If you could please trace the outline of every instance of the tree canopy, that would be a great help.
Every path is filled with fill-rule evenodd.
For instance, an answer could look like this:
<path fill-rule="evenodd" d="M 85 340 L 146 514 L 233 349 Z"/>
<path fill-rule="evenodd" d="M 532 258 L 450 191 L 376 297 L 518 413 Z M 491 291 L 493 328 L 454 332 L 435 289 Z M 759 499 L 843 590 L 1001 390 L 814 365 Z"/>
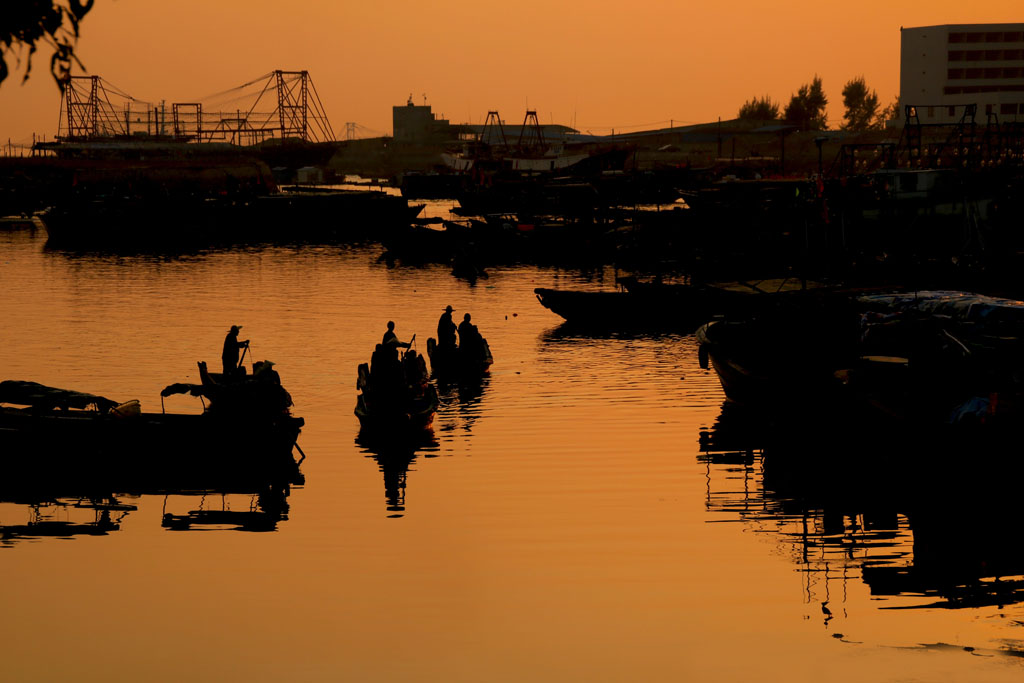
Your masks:
<path fill-rule="evenodd" d="M 796 94 L 794 94 L 785 109 L 783 118 L 786 122 L 796 126 L 801 130 L 827 130 L 826 108 L 828 101 L 823 91 L 821 78 L 815 75 L 811 83 L 802 85 Z"/>
<path fill-rule="evenodd" d="M 879 101 L 876 91 L 869 89 L 862 75 L 847 82 L 842 91 L 843 101 L 845 112 L 843 116 L 844 122 L 841 127 L 845 130 L 861 131 L 881 128 L 884 124 L 879 121 Z"/>
<path fill-rule="evenodd" d="M 887 122 L 891 120 L 899 119 L 901 114 L 900 103 L 898 95 L 893 97 L 893 101 L 879 112 L 877 119 L 879 129 L 884 128 Z"/>
<path fill-rule="evenodd" d="M 79 25 L 84 16 L 93 8 L 94 0 L 1 0 L 0 5 L 0 85 L 11 72 L 6 60 L 12 57 L 19 68 L 25 49 L 25 70 L 22 83 L 30 77 L 32 58 L 41 43 L 51 46 L 54 51 L 50 60 L 50 71 L 58 86 L 63 88 L 73 62 L 81 65 L 74 53 L 75 44 L 79 35 Z"/>
<path fill-rule="evenodd" d="M 780 118 L 780 105 L 772 100 L 766 95 L 760 98 L 755 97 L 743 104 L 739 110 L 738 115 L 738 119 L 765 121 L 776 120 Z"/>

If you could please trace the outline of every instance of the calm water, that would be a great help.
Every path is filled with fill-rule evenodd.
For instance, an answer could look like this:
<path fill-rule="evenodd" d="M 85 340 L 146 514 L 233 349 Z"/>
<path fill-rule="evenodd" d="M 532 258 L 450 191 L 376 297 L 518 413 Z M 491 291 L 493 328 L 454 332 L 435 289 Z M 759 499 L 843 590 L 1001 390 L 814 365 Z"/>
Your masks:
<path fill-rule="evenodd" d="M 227 327 L 240 323 L 257 359 L 272 359 L 306 424 L 300 439 L 306 483 L 275 504 L 244 493 L 117 496 L 121 506 L 103 511 L 69 499 L 0 503 L 3 615 L 0 628 L 0 677 L 5 680 L 712 681 L 1012 681 L 1024 676 L 1024 631 L 1020 576 L 986 577 L 970 589 L 975 602 L 930 591 L 880 590 L 876 572 L 913 569 L 927 519 L 910 519 L 898 507 L 828 498 L 828 481 L 778 486 L 779 470 L 756 448 L 729 444 L 722 395 L 715 376 L 699 369 L 692 337 L 596 337 L 573 334 L 534 299 L 533 287 L 613 287 L 614 273 L 532 268 L 497 269 L 473 287 L 439 267 L 386 269 L 374 247 L 273 247 L 157 256 L 124 256 L 48 251 L 43 233 L 0 233 L 0 283 L 3 289 L 0 365 L 2 378 L 27 379 L 160 408 L 159 389 L 174 381 L 197 381 L 196 360 L 216 362 Z M 368 359 L 389 318 L 422 352 L 446 303 L 472 314 L 497 358 L 490 377 L 476 390 L 443 389 L 432 442 L 406 453 L 379 454 L 357 443 L 355 368 Z M 948 540 L 951 556 L 987 557 L 988 543 L 1018 546 L 1020 525 L 972 506 L 969 521 L 950 532 L 931 524 L 930 560 L 943 564 Z M 168 398 L 167 410 L 198 412 L 197 398 Z M 50 536 L 23 525 L 44 521 L 69 523 Z M 160 524 L 165 512 L 194 523 L 174 530 Z M 994 540 L 984 529 L 1016 529 Z M 702 449 L 702 431 L 718 441 Z"/>

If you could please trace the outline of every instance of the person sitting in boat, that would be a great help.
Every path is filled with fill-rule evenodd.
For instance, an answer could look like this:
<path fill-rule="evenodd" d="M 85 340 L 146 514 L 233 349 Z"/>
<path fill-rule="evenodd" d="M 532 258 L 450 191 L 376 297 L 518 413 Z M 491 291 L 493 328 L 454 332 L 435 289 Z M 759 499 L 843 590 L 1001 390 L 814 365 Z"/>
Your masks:
<path fill-rule="evenodd" d="M 456 338 L 457 327 L 452 318 L 452 314 L 454 310 L 451 305 L 448 305 L 438 321 L 437 328 L 437 334 L 438 348 L 446 352 L 454 351 L 457 343 Z"/>
<path fill-rule="evenodd" d="M 248 346 L 249 340 L 239 341 L 237 337 L 242 326 L 238 325 L 232 325 L 224 340 L 222 355 L 222 363 L 223 373 L 225 377 L 231 377 L 237 374 L 240 359 L 239 350 Z"/>
<path fill-rule="evenodd" d="M 481 336 L 476 326 L 471 323 L 471 315 L 467 312 L 458 327 L 459 341 L 459 349 L 464 354 L 475 354 L 481 343 Z"/>
<path fill-rule="evenodd" d="M 407 385 L 414 390 L 414 393 L 422 393 L 422 387 L 429 376 L 426 367 L 426 363 L 422 356 L 419 356 L 415 350 L 409 350 L 403 357 L 401 362 L 404 378 Z"/>

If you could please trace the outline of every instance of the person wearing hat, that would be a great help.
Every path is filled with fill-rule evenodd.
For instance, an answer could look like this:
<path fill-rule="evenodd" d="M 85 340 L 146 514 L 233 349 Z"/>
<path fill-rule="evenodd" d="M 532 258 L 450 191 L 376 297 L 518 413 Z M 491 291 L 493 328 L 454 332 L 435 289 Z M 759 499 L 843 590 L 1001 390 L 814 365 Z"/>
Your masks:
<path fill-rule="evenodd" d="M 454 310 L 449 304 L 441 316 L 437 325 L 437 330 L 438 348 L 448 351 L 456 349 L 456 336 L 457 328 L 452 318 L 452 314 Z"/>
<path fill-rule="evenodd" d="M 222 362 L 223 374 L 226 376 L 233 376 L 237 371 L 239 363 L 239 349 L 246 347 L 249 343 L 249 340 L 239 341 L 238 336 L 241 326 L 239 325 L 233 325 L 226 336 L 224 342 L 222 353 Z"/>

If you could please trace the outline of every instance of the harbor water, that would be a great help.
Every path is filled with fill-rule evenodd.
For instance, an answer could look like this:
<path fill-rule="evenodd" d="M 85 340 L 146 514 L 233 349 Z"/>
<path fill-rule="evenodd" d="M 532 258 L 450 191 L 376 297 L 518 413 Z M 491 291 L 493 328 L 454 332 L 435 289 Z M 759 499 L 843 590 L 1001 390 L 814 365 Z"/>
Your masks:
<path fill-rule="evenodd" d="M 378 245 L 271 245 L 155 254 L 49 250 L 44 230 L 0 232 L 0 376 L 141 402 L 144 412 L 161 411 L 160 389 L 173 382 L 198 382 L 197 360 L 215 366 L 227 328 L 240 324 L 254 360 L 272 360 L 305 423 L 300 438 L 304 481 L 275 502 L 250 491 L 111 492 L 118 503 L 101 509 L 84 500 L 9 495 L 0 505 L 3 616 L 0 620 L 0 679 L 12 681 L 281 681 L 1018 681 L 1024 674 L 1023 577 L 977 573 L 964 587 L 894 590 L 873 571 L 914 577 L 925 552 L 940 565 L 946 556 L 985 563 L 993 548 L 1019 546 L 1020 519 L 1005 519 L 1009 506 L 970 505 L 969 524 L 907 516 L 895 490 L 882 510 L 872 507 L 870 494 L 834 505 L 829 496 L 847 471 L 883 479 L 886 469 L 848 459 L 821 480 L 780 487 L 758 442 L 730 446 L 722 432 L 730 412 L 714 373 L 700 368 L 693 335 L 591 334 L 568 329 L 533 296 L 534 287 L 614 289 L 613 269 L 573 270 L 527 266 L 496 268 L 473 285 L 452 277 L 447 266 L 385 266 Z M 478 387 L 443 386 L 432 437 L 398 452 L 361 440 L 355 414 L 357 364 L 367 362 L 389 319 L 421 353 L 449 303 L 458 321 L 468 311 L 492 348 L 496 363 Z M 163 400 L 167 412 L 201 412 L 200 399 L 178 395 Z M 815 450 L 818 461 L 833 457 L 827 441 Z M 4 459 L 44 457 L 32 451 L 2 454 Z M 64 532 L 44 533 L 46 521 L 63 523 Z M 960 511 L 953 500 L 934 501 L 937 508 Z M 992 529 L 1018 529 L 997 538 Z"/>

